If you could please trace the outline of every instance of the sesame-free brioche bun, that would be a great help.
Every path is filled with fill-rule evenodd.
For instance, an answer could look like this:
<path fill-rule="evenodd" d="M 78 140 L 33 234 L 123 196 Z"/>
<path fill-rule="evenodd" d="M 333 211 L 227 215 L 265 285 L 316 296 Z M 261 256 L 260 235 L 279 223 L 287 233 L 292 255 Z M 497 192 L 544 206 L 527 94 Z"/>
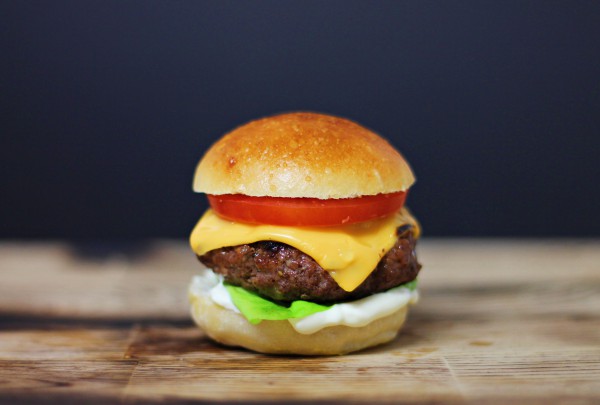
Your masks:
<path fill-rule="evenodd" d="M 350 198 L 367 195 L 405 191 L 412 185 L 415 179 L 407 162 L 387 141 L 368 129 L 346 119 L 323 114 L 304 112 L 294 112 L 259 119 L 238 127 L 216 142 L 207 152 L 197 166 L 193 186 L 195 191 L 210 194 L 241 194 L 252 196 L 329 198 Z"/>
<path fill-rule="evenodd" d="M 190 294 L 191 311 L 193 319 L 210 338 L 225 345 L 246 348 L 257 352 L 273 354 L 318 355 L 339 355 L 360 350 L 385 343 L 394 339 L 404 323 L 407 315 L 408 305 L 391 314 L 376 320 L 363 327 L 353 327 L 342 325 L 326 327 L 312 334 L 305 335 L 296 331 L 287 320 L 277 321 L 263 321 L 258 324 L 251 324 L 242 315 L 217 305 L 209 296 Z"/>

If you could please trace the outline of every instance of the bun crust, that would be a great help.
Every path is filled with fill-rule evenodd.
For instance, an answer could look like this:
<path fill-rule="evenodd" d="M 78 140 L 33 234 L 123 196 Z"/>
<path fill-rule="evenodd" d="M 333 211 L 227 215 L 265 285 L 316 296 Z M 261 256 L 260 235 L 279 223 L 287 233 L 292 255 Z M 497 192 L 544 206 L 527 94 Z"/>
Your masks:
<path fill-rule="evenodd" d="M 378 319 L 363 327 L 331 326 L 309 335 L 299 334 L 288 321 L 264 321 L 255 325 L 249 323 L 242 315 L 217 305 L 207 296 L 190 295 L 192 317 L 211 339 L 226 345 L 243 347 L 258 352 L 276 354 L 321 355 L 340 355 L 385 343 L 393 340 L 404 323 L 407 313 L 407 305 L 396 312 L 383 318 Z"/>
<path fill-rule="evenodd" d="M 415 180 L 411 169 L 400 153 L 381 137 L 368 129 L 346 119 L 317 113 L 297 112 L 267 117 L 246 124 L 225 135 L 210 148 L 197 166 L 193 187 L 195 191 L 210 194 L 242 194 L 252 196 L 331 198 L 345 198 L 403 191 L 409 188 Z"/>

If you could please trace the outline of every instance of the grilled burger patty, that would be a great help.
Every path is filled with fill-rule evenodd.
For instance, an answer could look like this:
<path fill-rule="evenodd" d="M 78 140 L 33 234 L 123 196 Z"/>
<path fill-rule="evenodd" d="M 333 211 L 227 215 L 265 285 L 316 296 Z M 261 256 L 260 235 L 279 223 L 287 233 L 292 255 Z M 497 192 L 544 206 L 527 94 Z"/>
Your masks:
<path fill-rule="evenodd" d="M 329 303 L 353 300 L 386 290 L 415 279 L 421 267 L 416 258 L 415 249 L 416 242 L 410 224 L 397 229 L 398 238 L 394 246 L 382 258 L 376 268 L 362 284 L 350 293 L 342 289 L 334 280 L 314 259 L 297 249 L 284 243 L 269 241 L 264 241 L 212 250 L 199 257 L 200 261 L 216 273 L 222 274 L 227 282 L 237 285 L 266 297 L 282 303 L 298 300 L 303 300 L 321 303 Z"/>

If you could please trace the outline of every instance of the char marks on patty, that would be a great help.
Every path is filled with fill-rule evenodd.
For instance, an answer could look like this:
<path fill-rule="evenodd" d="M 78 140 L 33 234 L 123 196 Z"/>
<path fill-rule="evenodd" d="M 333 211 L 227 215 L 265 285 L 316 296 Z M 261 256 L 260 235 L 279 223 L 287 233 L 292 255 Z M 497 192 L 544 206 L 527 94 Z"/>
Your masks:
<path fill-rule="evenodd" d="M 359 299 L 378 292 L 382 292 L 415 279 L 421 267 L 416 258 L 415 249 L 416 242 L 410 225 L 398 228 L 398 237 L 395 244 L 382 258 L 375 269 L 361 285 L 351 292 L 344 291 L 328 273 L 313 258 L 293 247 L 283 243 L 271 241 L 264 241 L 212 250 L 199 257 L 200 261 L 215 272 L 224 276 L 225 280 L 233 285 L 237 285 L 271 299 L 283 303 L 299 300 L 303 300 L 321 303 L 332 303 Z"/>

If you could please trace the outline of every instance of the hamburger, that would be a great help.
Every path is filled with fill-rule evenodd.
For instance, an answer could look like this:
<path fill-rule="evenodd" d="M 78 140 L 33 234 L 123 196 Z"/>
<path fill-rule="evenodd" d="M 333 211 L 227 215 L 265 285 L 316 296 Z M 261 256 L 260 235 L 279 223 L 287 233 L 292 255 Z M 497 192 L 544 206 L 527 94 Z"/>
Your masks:
<path fill-rule="evenodd" d="M 393 340 L 405 321 L 408 307 L 417 301 L 416 278 L 421 267 L 416 258 L 415 246 L 420 233 L 419 225 L 404 205 L 408 190 L 416 179 L 404 157 L 384 139 L 365 127 L 346 119 L 317 113 L 293 112 L 258 119 L 234 129 L 211 146 L 197 165 L 193 185 L 194 191 L 206 193 L 210 206 L 193 229 L 190 238 L 191 248 L 205 267 L 193 278 L 189 290 L 192 317 L 210 338 L 225 345 L 242 347 L 264 353 L 315 355 L 345 354 Z"/>

